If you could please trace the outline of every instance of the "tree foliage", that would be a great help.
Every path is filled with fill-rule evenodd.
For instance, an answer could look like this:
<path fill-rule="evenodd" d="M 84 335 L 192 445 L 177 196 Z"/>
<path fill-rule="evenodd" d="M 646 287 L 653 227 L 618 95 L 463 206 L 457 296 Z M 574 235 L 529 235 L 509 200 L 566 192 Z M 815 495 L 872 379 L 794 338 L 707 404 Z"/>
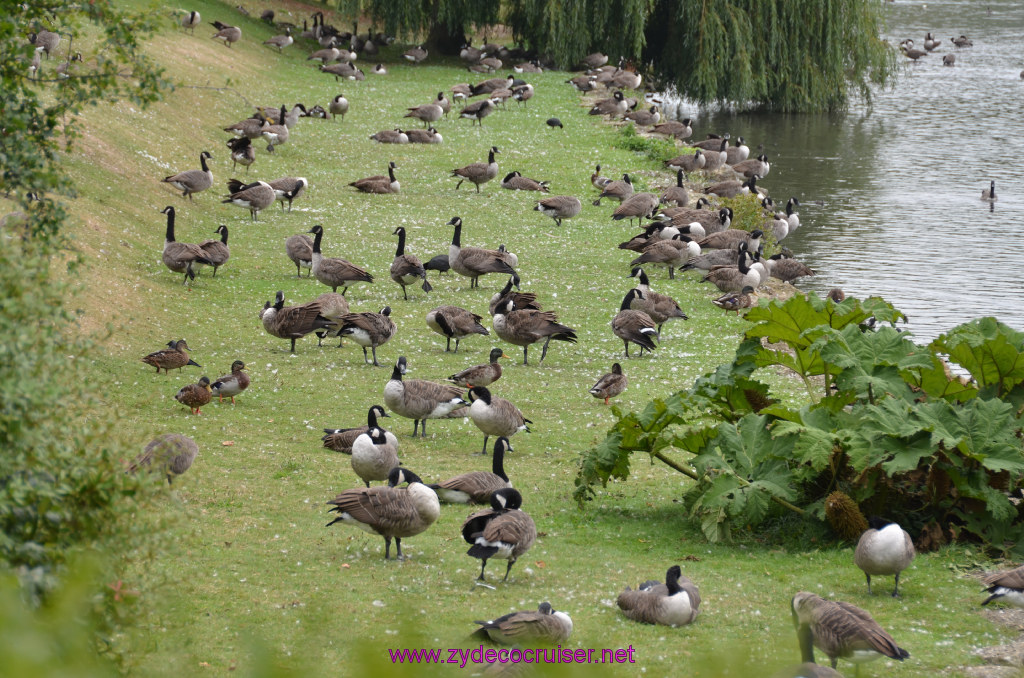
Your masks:
<path fill-rule="evenodd" d="M 750 310 L 747 317 L 754 322 L 732 361 L 700 379 L 689 389 L 650 403 L 641 414 L 616 412 L 618 420 L 603 442 L 582 455 L 575 496 L 581 503 L 594 496 L 596 484 L 629 477 L 629 456 L 642 451 L 695 479 L 684 495 L 685 507 L 711 541 L 728 539 L 737 526 L 755 528 L 786 509 L 812 520 L 824 520 L 824 499 L 837 488 L 850 496 L 864 512 L 900 520 L 911 533 L 929 532 L 933 540 L 967 538 L 987 543 L 999 551 L 1024 548 L 1024 502 L 1019 488 L 1024 477 L 1024 369 L 1024 335 L 988 317 L 962 325 L 922 347 L 894 326 L 903 314 L 879 298 L 839 303 L 798 295 L 783 303 L 775 302 Z M 807 383 L 810 403 L 796 406 L 775 399 L 754 374 L 763 367 L 786 368 Z M 952 375 L 940 354 L 971 374 L 970 380 Z"/>

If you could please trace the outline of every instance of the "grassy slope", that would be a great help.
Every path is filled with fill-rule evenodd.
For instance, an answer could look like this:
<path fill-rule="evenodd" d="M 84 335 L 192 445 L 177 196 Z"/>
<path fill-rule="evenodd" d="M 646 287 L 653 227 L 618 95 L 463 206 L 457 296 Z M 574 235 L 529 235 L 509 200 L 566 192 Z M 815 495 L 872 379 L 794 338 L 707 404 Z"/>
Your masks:
<path fill-rule="evenodd" d="M 575 618 L 574 648 L 633 647 L 650 676 L 677 672 L 681 663 L 695 674 L 710 675 L 714 661 L 775 666 L 798 659 L 787 607 L 790 594 L 804 588 L 864 605 L 913 653 L 906 666 L 871 667 L 869 674 L 916 675 L 972 660 L 967 650 L 997 633 L 975 612 L 977 588 L 952 568 L 966 556 L 958 551 L 921 555 L 905 578 L 903 600 L 867 596 L 849 550 L 766 551 L 757 545 L 709 546 L 677 509 L 682 477 L 638 459 L 630 482 L 612 486 L 582 513 L 570 501 L 577 454 L 602 436 L 613 415 L 585 391 L 622 351 L 608 324 L 629 284 L 625 254 L 613 248 L 633 231 L 608 220 L 611 207 L 592 208 L 589 174 L 599 161 L 608 174 L 658 169 L 649 161 L 613 147 L 617 133 L 586 115 L 561 72 L 531 77 L 538 94 L 525 111 L 514 105 L 489 117 L 482 130 L 456 118 L 439 123 L 443 146 L 377 146 L 368 135 L 401 124 L 404 110 L 467 78 L 466 72 L 435 63 L 411 68 L 387 51 L 390 75 L 340 85 L 306 65 L 304 47 L 294 46 L 281 55 L 260 45 L 271 30 L 218 3 L 196 2 L 205 22 L 217 19 L 244 26 L 245 39 L 230 50 L 209 39 L 208 25 L 191 37 L 171 30 L 153 40 L 151 50 L 182 84 L 221 86 L 230 73 L 230 92 L 182 87 L 145 112 L 123 105 L 88 112 L 88 135 L 67 163 L 82 192 L 72 209 L 80 222 L 74 238 L 89 260 L 83 327 L 116 326 L 104 352 L 91 357 L 95 378 L 122 421 L 124 436 L 140 445 L 156 432 L 179 431 L 196 437 L 202 454 L 168 503 L 182 517 L 174 531 L 173 556 L 138 573 L 152 613 L 129 641 L 133 668 L 141 675 L 192 673 L 203 661 L 213 667 L 246 666 L 251 635 L 269 651 L 336 673 L 363 644 L 455 646 L 473 626 L 472 621 L 549 601 Z M 516 347 L 495 392 L 516 402 L 535 423 L 534 433 L 516 436 L 507 468 L 544 536 L 496 591 L 472 586 L 478 564 L 467 557 L 458 530 L 468 510 L 448 507 L 428 533 L 406 540 L 408 562 L 382 562 L 382 540 L 342 526 L 327 530 L 324 500 L 357 483 L 346 458 L 320 449 L 320 427 L 360 425 L 368 406 L 379 401 L 388 370 L 364 366 L 358 347 L 318 349 L 311 339 L 300 341 L 297 356 L 263 331 L 256 313 L 279 288 L 293 304 L 326 291 L 316 280 L 297 280 L 282 248 L 285 237 L 324 223 L 326 252 L 368 267 L 379 282 L 349 291 L 353 311 L 391 306 L 400 332 L 378 353 L 384 363 L 408 355 L 414 377 L 438 379 L 484 359 L 497 338 L 472 337 L 457 356 L 444 353 L 442 339 L 427 329 L 422 316 L 437 304 L 454 303 L 485 315 L 487 301 L 503 280 L 486 278 L 479 292 L 455 275 L 432 279 L 436 291 L 403 301 L 387 274 L 398 224 L 409 229 L 408 250 L 424 259 L 447 250 L 452 215 L 465 219 L 464 245 L 507 245 L 519 255 L 524 285 L 579 332 L 580 345 L 554 344 L 543 366 L 522 367 Z M 249 104 L 325 103 L 342 90 L 353 106 L 344 123 L 302 119 L 288 144 L 271 157 L 260 147 L 250 178 L 305 175 L 312 186 L 290 214 L 268 209 L 255 225 L 244 211 L 218 202 L 229 168 L 222 127 L 249 114 Z M 744 324 L 709 305 L 710 291 L 688 277 L 671 283 L 655 271 L 654 288 L 675 295 L 692 320 L 670 326 L 654 358 L 624 362 L 631 384 L 619 406 L 633 408 L 680 388 L 728 357 Z M 700 621 L 685 630 L 669 630 L 629 624 L 613 607 L 621 586 L 659 575 L 685 557 L 684 571 L 700 584 L 705 601 Z M 487 185 L 481 194 L 455 188 L 447 170 L 484 158 L 491 144 L 501 148 L 500 169 L 552 180 L 552 191 L 584 197 L 584 214 L 560 228 L 531 209 L 535 196 Z M 481 435 L 469 421 L 430 422 L 431 438 L 413 441 L 408 420 L 393 419 L 405 465 L 431 480 L 488 465 L 477 456 Z M 179 240 L 201 242 L 222 222 L 231 229 L 232 258 L 213 281 L 206 272 L 189 292 L 160 262 L 165 207 L 177 207 Z M 238 357 L 249 363 L 254 384 L 235 406 L 211 404 L 196 418 L 172 399 L 177 389 L 204 373 L 216 378 Z M 200 149 L 213 151 L 216 186 L 190 205 L 158 179 L 196 165 Z M 202 370 L 156 376 L 137 359 L 173 338 L 186 337 Z M 384 170 L 388 160 L 396 161 L 403 192 L 396 196 L 359 196 L 346 183 Z M 565 131 L 547 129 L 543 121 L 554 114 L 566 123 Z M 376 645 L 368 657 L 386 662 Z"/>

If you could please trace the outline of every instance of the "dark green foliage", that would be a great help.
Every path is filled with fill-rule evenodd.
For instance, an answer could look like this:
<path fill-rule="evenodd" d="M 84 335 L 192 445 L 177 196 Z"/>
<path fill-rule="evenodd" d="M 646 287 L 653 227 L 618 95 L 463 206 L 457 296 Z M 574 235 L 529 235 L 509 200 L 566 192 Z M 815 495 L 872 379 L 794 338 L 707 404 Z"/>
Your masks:
<path fill-rule="evenodd" d="M 1020 549 L 1024 518 L 1018 489 L 1024 477 L 1024 453 L 1020 402 L 1024 397 L 1024 335 L 986 317 L 958 327 L 926 346 L 917 345 L 894 325 L 903 315 L 881 299 L 830 301 L 798 295 L 783 303 L 773 302 L 751 310 L 747 317 L 754 322 L 733 361 L 698 380 L 690 389 L 651 403 L 641 416 L 622 414 L 605 441 L 594 450 L 584 453 L 575 496 L 580 503 L 593 496 L 595 484 L 629 477 L 629 455 L 643 450 L 696 480 L 684 496 L 685 506 L 711 541 L 727 539 L 736 526 L 756 527 L 787 509 L 823 521 L 825 496 L 838 488 L 854 499 L 865 513 L 897 517 L 913 535 L 927 526 L 941 526 L 947 538 L 980 540 L 999 550 Z M 768 388 L 753 376 L 760 367 L 786 367 L 806 383 L 812 402 L 799 408 L 771 400 Z M 953 376 L 942 361 L 939 350 L 976 376 L 972 382 Z M 672 449 L 687 454 L 685 463 L 667 455 Z M 865 322 L 873 317 L 883 325 L 869 330 Z M 825 394 L 815 400 L 813 386 L 817 381 Z"/>
<path fill-rule="evenodd" d="M 658 162 L 663 162 L 669 160 L 678 155 L 678 150 L 671 141 L 665 139 L 642 136 L 637 133 L 634 124 L 628 123 L 622 129 L 615 145 L 620 148 L 642 154 L 649 159 Z"/>

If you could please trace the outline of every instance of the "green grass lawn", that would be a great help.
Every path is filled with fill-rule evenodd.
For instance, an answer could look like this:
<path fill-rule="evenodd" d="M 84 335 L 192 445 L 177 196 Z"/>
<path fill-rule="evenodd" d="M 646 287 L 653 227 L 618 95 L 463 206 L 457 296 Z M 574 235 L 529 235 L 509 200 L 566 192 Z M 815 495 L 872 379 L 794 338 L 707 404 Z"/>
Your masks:
<path fill-rule="evenodd" d="M 581 512 L 571 499 L 579 452 L 603 438 L 614 414 L 586 391 L 623 353 L 609 326 L 627 290 L 630 254 L 614 247 L 637 230 L 610 220 L 613 203 L 594 208 L 589 176 L 599 162 L 610 177 L 629 171 L 647 186 L 672 186 L 675 178 L 647 156 L 617 147 L 621 133 L 587 114 L 563 72 L 529 76 L 537 95 L 525 107 L 512 102 L 477 126 L 453 116 L 437 124 L 443 145 L 379 145 L 367 138 L 378 130 L 420 124 L 401 116 L 458 83 L 485 78 L 434 57 L 416 68 L 401 61 L 397 45 L 382 52 L 389 74 L 341 84 L 309 65 L 307 46 L 298 43 L 281 54 L 260 44 L 275 31 L 222 3 L 191 2 L 204 19 L 194 38 L 168 27 L 148 48 L 180 86 L 146 111 L 125 103 L 87 111 L 85 136 L 65 162 L 81 193 L 72 205 L 74 244 L 85 254 L 84 292 L 70 304 L 83 310 L 82 331 L 113 329 L 100 351 L 86 357 L 104 404 L 95 416 L 117 417 L 123 438 L 139 449 L 155 434 L 174 431 L 195 437 L 202 450 L 193 468 L 168 491 L 168 556 L 138 565 L 134 587 L 141 591 L 143 622 L 118 641 L 135 675 L 182 675 L 270 665 L 305 668 L 310 675 L 352 675 L 359 666 L 385 670 L 388 647 L 463 647 L 476 621 L 548 601 L 574 618 L 570 648 L 635 648 L 635 662 L 611 674 L 761 675 L 800 658 L 787 604 L 793 593 L 805 589 L 864 606 L 912 653 L 908 662 L 870 664 L 865 675 L 916 676 L 978 662 L 970 650 L 1000 641 L 1002 632 L 980 616 L 977 583 L 961 574 L 974 557 L 962 548 L 920 555 L 902 580 L 903 598 L 867 597 L 862 574 L 852 565 L 852 549 L 789 540 L 784 548 L 746 534 L 734 545 L 708 545 L 679 504 L 685 477 L 637 458 L 630 481 L 611 485 Z M 328 289 L 314 279 L 298 278 L 284 251 L 285 238 L 323 224 L 325 256 L 341 256 L 372 271 L 377 282 L 348 290 L 353 312 L 391 307 L 398 334 L 376 352 L 385 366 L 406 355 L 414 378 L 439 379 L 484 360 L 493 345 L 506 349 L 505 376 L 490 390 L 513 401 L 534 423 L 532 432 L 515 435 L 505 466 L 542 536 L 503 585 L 475 586 L 479 562 L 468 557 L 459 530 L 470 508 L 446 506 L 435 526 L 402 544 L 409 560 L 384 562 L 382 539 L 340 525 L 327 529 L 326 500 L 359 483 L 346 457 L 321 448 L 321 428 L 360 425 L 381 395 L 391 369 L 367 366 L 357 345 L 302 339 L 295 355 L 263 330 L 257 312 L 282 289 L 289 304 L 306 302 Z M 444 338 L 429 331 L 423 317 L 433 307 L 452 303 L 487 317 L 487 302 L 506 279 L 486 276 L 477 290 L 457 274 L 431 275 L 432 294 L 411 286 L 408 302 L 388 276 L 399 224 L 408 230 L 407 250 L 424 260 L 448 250 L 453 215 L 463 217 L 463 245 L 507 247 L 519 256 L 523 286 L 579 333 L 577 346 L 554 341 L 542 366 L 538 345 L 524 368 L 520 350 L 492 337 L 469 337 L 458 354 L 444 353 Z M 653 270 L 652 288 L 674 296 L 691 319 L 668 325 L 655 355 L 621 361 L 631 386 L 616 404 L 629 410 L 688 386 L 702 373 L 729 359 L 747 323 L 710 305 L 715 289 Z M 326 104 L 341 91 L 352 104 L 345 121 L 303 119 L 273 155 L 259 142 L 251 171 L 231 171 L 222 128 L 251 114 L 252 105 Z M 399 435 L 402 462 L 429 482 L 490 465 L 478 455 L 482 435 L 469 420 L 431 421 L 427 439 L 411 439 L 412 422 L 394 416 L 385 425 Z M 642 626 L 624 619 L 613 602 L 622 587 L 660 576 L 675 562 L 699 585 L 704 601 L 697 623 L 682 629 Z M 208 268 L 189 290 L 161 263 L 166 205 L 176 206 L 178 240 L 200 243 L 224 223 L 230 230 L 231 259 L 213 279 Z M 271 179 L 290 175 L 307 177 L 311 187 L 288 214 L 275 205 L 252 223 L 247 211 L 219 203 L 228 177 Z M 235 405 L 212 403 L 195 417 L 172 397 L 183 384 L 226 373 L 234 359 L 245 360 L 254 383 Z M 516 169 L 584 202 L 583 213 L 560 227 L 533 210 L 538 194 L 502 190 L 500 176 Z M 211 150 L 215 186 L 189 203 L 159 179 L 197 164 L 201 150 Z M 186 338 L 199 367 L 159 376 L 138 360 L 173 339 Z M 492 144 L 501 149 L 499 181 L 456 191 L 451 169 L 484 159 Z M 397 163 L 400 195 L 362 195 L 346 184 L 385 171 L 389 160 Z M 243 26 L 244 38 L 230 50 L 210 39 L 214 19 Z M 313 10 L 291 3 L 291 20 L 298 23 Z M 544 125 L 554 115 L 564 121 L 564 131 Z M 492 581 L 504 569 L 500 561 L 489 566 Z M 800 389 L 776 376 L 783 393 Z"/>

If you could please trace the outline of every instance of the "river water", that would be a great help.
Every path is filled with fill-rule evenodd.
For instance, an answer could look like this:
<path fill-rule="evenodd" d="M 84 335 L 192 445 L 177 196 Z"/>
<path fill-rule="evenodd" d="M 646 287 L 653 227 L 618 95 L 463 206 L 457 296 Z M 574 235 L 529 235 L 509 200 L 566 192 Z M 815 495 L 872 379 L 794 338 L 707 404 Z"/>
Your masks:
<path fill-rule="evenodd" d="M 782 205 L 790 195 L 800 198 L 801 228 L 782 243 L 819 274 L 798 282 L 799 288 L 824 293 L 835 285 L 858 297 L 880 295 L 909 315 L 909 328 L 921 343 L 960 323 L 984 315 L 994 315 L 1015 329 L 1024 329 L 1024 250 L 1016 241 L 1024 236 L 1024 15 L 1024 3 L 1008 1 L 930 0 L 885 3 L 886 37 L 893 46 L 908 37 L 922 50 L 926 31 L 943 40 L 941 46 L 917 63 L 908 63 L 891 89 L 875 91 L 871 105 L 856 104 L 843 116 L 759 114 L 702 111 L 690 102 L 664 99 L 668 116 L 694 118 L 694 140 L 710 132 L 744 136 L 753 156 L 761 144 L 772 168 L 762 184 Z M 994 179 L 998 201 L 993 204 L 980 200 L 981 192 Z M 949 38 L 963 34 L 973 39 L 973 47 L 955 48 Z M 956 55 L 954 67 L 943 67 L 942 55 Z"/>

